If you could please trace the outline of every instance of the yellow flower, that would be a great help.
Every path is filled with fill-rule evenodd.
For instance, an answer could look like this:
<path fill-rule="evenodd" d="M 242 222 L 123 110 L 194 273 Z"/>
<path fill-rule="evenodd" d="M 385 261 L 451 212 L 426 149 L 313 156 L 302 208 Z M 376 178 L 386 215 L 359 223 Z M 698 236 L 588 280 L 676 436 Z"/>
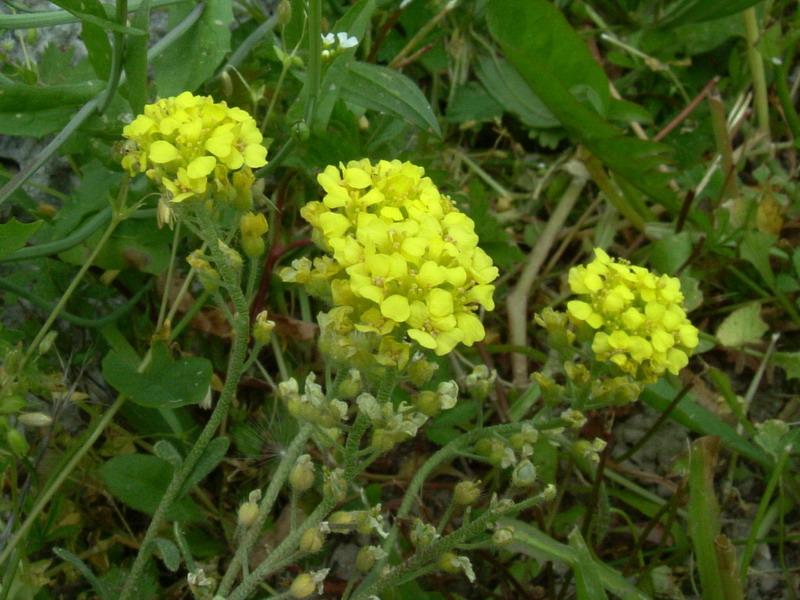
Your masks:
<path fill-rule="evenodd" d="M 646 269 L 631 265 L 625 261 L 611 259 L 602 249 L 595 249 L 595 260 L 587 265 L 571 268 L 568 279 L 571 289 L 580 299 L 567 302 L 567 313 L 572 322 L 583 322 L 596 331 L 592 343 L 592 349 L 597 359 L 614 363 L 623 371 L 644 382 L 653 382 L 666 371 L 676 374 L 688 364 L 688 358 L 698 343 L 698 331 L 686 317 L 679 280 L 665 275 L 657 276 Z"/>
<path fill-rule="evenodd" d="M 329 281 L 334 304 L 352 307 L 351 318 L 357 333 L 375 336 L 368 346 L 376 351 L 376 361 L 381 364 L 409 362 L 386 358 L 398 348 L 407 348 L 410 340 L 441 355 L 448 353 L 459 343 L 471 345 L 486 335 L 476 312 L 481 308 L 493 310 L 493 282 L 499 274 L 490 257 L 479 248 L 474 221 L 457 209 L 449 197 L 442 195 L 420 166 L 398 161 L 379 161 L 376 165 L 364 159 L 326 168 L 317 178 L 325 193 L 321 202 L 309 202 L 300 213 L 314 228 L 314 239 L 324 249 L 330 252 L 339 269 L 319 277 Z M 285 280 L 300 281 L 298 269 L 282 271 Z"/>
<path fill-rule="evenodd" d="M 232 172 L 238 205 L 247 205 L 247 195 L 254 179 L 251 170 L 266 165 L 266 148 L 261 144 L 262 137 L 253 118 L 241 109 L 228 107 L 225 102 L 214 103 L 213 98 L 198 96 L 185 92 L 178 96 L 159 100 L 145 107 L 144 112 L 123 129 L 123 136 L 129 140 L 121 165 L 132 175 L 143 172 L 162 186 L 172 202 L 203 198 L 213 192 L 216 197 L 227 199 L 230 186 L 227 176 Z"/>

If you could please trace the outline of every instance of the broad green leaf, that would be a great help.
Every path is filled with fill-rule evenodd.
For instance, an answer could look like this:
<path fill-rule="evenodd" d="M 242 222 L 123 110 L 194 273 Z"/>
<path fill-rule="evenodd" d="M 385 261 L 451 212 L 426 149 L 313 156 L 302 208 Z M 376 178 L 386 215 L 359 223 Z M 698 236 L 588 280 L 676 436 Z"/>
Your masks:
<path fill-rule="evenodd" d="M 229 440 L 225 436 L 213 439 L 206 448 L 184 483 L 181 489 L 180 495 L 188 493 L 192 488 L 209 474 L 222 460 L 227 452 L 229 445 Z"/>
<path fill-rule="evenodd" d="M 773 235 L 759 231 L 747 231 L 741 242 L 739 250 L 741 257 L 751 263 L 759 273 L 765 282 L 771 286 L 775 284 L 775 278 L 774 273 L 770 264 L 770 258 L 769 254 L 770 250 L 775 244 L 777 237 Z"/>
<path fill-rule="evenodd" d="M 450 122 L 463 123 L 477 121 L 489 121 L 501 115 L 504 107 L 492 97 L 485 87 L 477 82 L 469 82 L 457 88 L 452 99 L 447 107 L 446 117 Z"/>
<path fill-rule="evenodd" d="M 668 10 L 656 25 L 663 28 L 674 27 L 679 25 L 717 19 L 738 13 L 761 2 L 763 0 L 680 0 L 670 4 Z"/>
<path fill-rule="evenodd" d="M 592 129 L 599 129 L 594 135 L 610 127 L 601 119 L 592 118 L 583 111 L 588 111 L 596 116 L 605 117 L 610 97 L 608 79 L 583 42 L 557 7 L 547 0 L 490 0 L 488 7 L 488 20 L 491 33 L 506 53 L 507 59 L 523 76 L 532 90 L 561 122 L 566 127 L 580 127 L 591 122 Z M 570 100 L 569 106 L 556 107 L 560 100 Z M 549 85 L 553 85 L 553 92 L 547 89 Z"/>
<path fill-rule="evenodd" d="M 230 0 L 206 0 L 204 12 L 199 20 L 161 55 L 153 60 L 158 94 L 162 97 L 174 96 L 184 91 L 194 91 L 213 74 L 230 49 L 230 33 L 229 26 L 234 19 Z M 171 15 L 170 25 L 174 26 L 194 8 L 191 3 L 176 5 Z"/>
<path fill-rule="evenodd" d="M 89 582 L 94 590 L 102 600 L 106 600 L 109 596 L 105 587 L 97 578 L 92 571 L 79 557 L 65 549 L 56 547 L 58 548 L 53 548 L 53 552 L 60 558 L 68 562 L 79 571 L 82 576 Z"/>
<path fill-rule="evenodd" d="M 96 80 L 91 80 L 80 83 L 46 86 L 31 85 L 20 83 L 0 83 L 0 112 L 5 113 L 22 114 L 56 108 L 83 104 L 90 100 L 103 90 L 103 82 Z"/>
<path fill-rule="evenodd" d="M 22 223 L 13 218 L 10 221 L 0 224 L 0 259 L 25 246 L 26 242 L 34 235 L 42 224 L 42 221 L 37 221 L 30 223 Z"/>
<path fill-rule="evenodd" d="M 144 406 L 170 408 L 199 403 L 205 398 L 210 386 L 212 371 L 211 363 L 206 359 L 198 357 L 188 357 L 173 361 L 166 346 L 158 344 L 153 347 L 151 363 L 143 373 L 137 372 L 137 365 L 126 360 L 114 351 L 109 352 L 103 361 L 103 374 L 108 383 L 120 392 L 126 394 L 135 403 Z"/>
<path fill-rule="evenodd" d="M 671 275 L 677 271 L 688 260 L 692 253 L 693 245 L 693 237 L 690 232 L 684 231 L 677 234 L 672 234 L 665 237 L 653 244 L 650 259 L 650 264 L 660 273 Z"/>
<path fill-rule="evenodd" d="M 124 68 L 127 79 L 123 86 L 123 90 L 134 115 L 141 114 L 147 101 L 147 82 L 148 60 L 147 55 L 149 36 L 130 37 L 126 40 L 125 49 Z M 131 23 L 138 28 L 147 30 L 150 18 L 150 0 L 144 0 L 135 13 Z"/>
<path fill-rule="evenodd" d="M 762 423 L 756 424 L 757 433 L 754 437 L 754 441 L 765 451 L 777 459 L 784 450 L 789 440 L 790 426 L 785 422 L 778 419 L 770 419 Z"/>
<path fill-rule="evenodd" d="M 732 312 L 722 321 L 717 330 L 716 335 L 722 345 L 729 347 L 739 347 L 749 344 L 759 343 L 769 328 L 760 315 L 760 304 L 753 303 Z"/>
<path fill-rule="evenodd" d="M 340 90 L 340 97 L 346 101 L 367 108 L 390 114 L 407 120 L 421 129 L 430 129 L 441 138 L 441 132 L 435 116 L 427 100 L 419 89 L 409 78 L 389 68 L 362 62 L 354 62 L 349 66 L 343 89 Z"/>
<path fill-rule="evenodd" d="M 75 113 L 75 109 L 67 107 L 68 108 L 56 108 L 32 112 L 0 113 L 0 130 L 6 135 L 40 138 L 61 130 Z"/>
<path fill-rule="evenodd" d="M 793 379 L 800 379 L 800 351 L 793 352 L 776 352 L 771 356 L 770 361 L 771 363 L 784 369 L 788 378 Z"/>
<path fill-rule="evenodd" d="M 138 454 L 123 454 L 112 458 L 103 465 L 100 470 L 110 493 L 129 507 L 150 514 L 154 513 L 164 494 L 172 478 L 173 468 L 167 462 L 155 456 Z M 189 498 L 177 499 L 168 512 L 168 518 L 182 521 L 195 520 L 201 515 L 197 505 Z"/>
<path fill-rule="evenodd" d="M 172 541 L 164 538 L 156 538 L 154 541 L 156 546 L 160 552 L 163 562 L 168 569 L 173 572 L 177 571 L 180 566 L 180 561 L 181 559 L 179 549 Z"/>
<path fill-rule="evenodd" d="M 518 117 L 527 125 L 534 128 L 550 128 L 560 126 L 560 122 L 547 108 L 539 97 L 535 95 L 525 81 L 509 63 L 502 59 L 494 57 L 480 57 L 476 65 L 476 75 L 488 94 L 507 111 L 512 113 Z"/>

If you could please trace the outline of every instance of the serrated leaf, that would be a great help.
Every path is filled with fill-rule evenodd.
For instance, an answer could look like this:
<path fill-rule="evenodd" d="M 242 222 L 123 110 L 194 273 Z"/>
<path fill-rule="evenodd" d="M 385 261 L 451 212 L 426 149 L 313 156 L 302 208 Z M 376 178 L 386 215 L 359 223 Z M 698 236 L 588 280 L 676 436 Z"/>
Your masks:
<path fill-rule="evenodd" d="M 180 566 L 180 561 L 181 559 L 178 547 L 170 540 L 163 538 L 156 538 L 154 541 L 156 546 L 160 552 L 165 565 L 169 570 L 173 572 L 177 571 Z"/>
<path fill-rule="evenodd" d="M 441 133 L 437 120 L 427 100 L 417 86 L 409 78 L 389 68 L 362 62 L 355 62 L 349 65 L 344 87 L 340 92 L 340 97 L 347 101 L 362 107 L 393 115 L 406 120 L 422 129 L 430 129 L 440 138 Z"/>
<path fill-rule="evenodd" d="M 760 304 L 753 303 L 734 311 L 725 318 L 717 330 L 716 335 L 722 345 L 729 347 L 739 347 L 749 344 L 759 343 L 769 328 L 760 315 Z"/>
<path fill-rule="evenodd" d="M 101 467 L 100 471 L 111 494 L 129 507 L 152 515 L 158 506 L 172 478 L 173 470 L 170 464 L 156 456 L 137 454 L 125 454 L 111 458 Z M 200 513 L 196 504 L 188 498 L 183 498 L 176 501 L 168 512 L 168 518 L 176 520 L 186 520 L 199 518 Z"/>
<path fill-rule="evenodd" d="M 206 359 L 198 357 L 189 357 L 173 361 L 167 348 L 162 344 L 158 344 L 153 347 L 150 366 L 142 373 L 137 372 L 137 365 L 127 361 L 113 350 L 108 353 L 103 361 L 103 375 L 114 388 L 130 397 L 131 401 L 143 406 L 151 407 L 170 408 L 199 403 L 205 398 L 210 386 L 212 371 L 211 363 Z"/>
<path fill-rule="evenodd" d="M 173 96 L 185 91 L 193 92 L 214 73 L 230 49 L 230 33 L 229 26 L 234 19 L 230 0 L 207 0 L 203 13 L 196 23 L 190 28 L 161 55 L 153 60 L 158 94 L 163 97 Z M 193 4 L 186 3 L 173 9 L 171 24 L 176 24 L 194 8 Z"/>
<path fill-rule="evenodd" d="M 22 223 L 13 218 L 8 222 L 0 224 L 0 259 L 25 246 L 26 242 L 34 235 L 41 226 L 44 221 L 37 221 L 30 223 Z"/>

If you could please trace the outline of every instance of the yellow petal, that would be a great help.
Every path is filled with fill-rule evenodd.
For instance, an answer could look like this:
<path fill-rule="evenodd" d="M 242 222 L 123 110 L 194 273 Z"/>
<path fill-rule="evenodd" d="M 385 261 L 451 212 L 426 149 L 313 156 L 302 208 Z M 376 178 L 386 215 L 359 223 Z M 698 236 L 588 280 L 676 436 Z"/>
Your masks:
<path fill-rule="evenodd" d="M 381 303 L 380 307 L 382 315 L 397 322 L 404 322 L 410 317 L 410 308 L 408 300 L 405 296 L 395 294 L 387 298 Z"/>
<path fill-rule="evenodd" d="M 193 179 L 204 178 L 213 171 L 216 165 L 216 159 L 211 156 L 202 156 L 194 159 L 187 167 L 187 175 Z"/>
<path fill-rule="evenodd" d="M 150 147 L 149 158 L 155 163 L 161 164 L 169 162 L 176 159 L 179 155 L 177 149 L 167 141 L 160 140 L 154 142 Z"/>
<path fill-rule="evenodd" d="M 263 146 L 259 144 L 250 144 L 246 146 L 244 154 L 244 160 L 245 164 L 252 168 L 259 168 L 267 164 L 266 156 L 267 154 L 267 149 Z"/>

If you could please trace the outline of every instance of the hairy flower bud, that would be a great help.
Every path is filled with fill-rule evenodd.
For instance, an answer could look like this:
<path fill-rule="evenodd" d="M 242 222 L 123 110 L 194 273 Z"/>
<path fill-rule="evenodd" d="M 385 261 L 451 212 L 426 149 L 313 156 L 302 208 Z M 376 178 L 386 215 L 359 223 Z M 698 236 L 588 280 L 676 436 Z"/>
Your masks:
<path fill-rule="evenodd" d="M 240 505 L 237 516 L 239 522 L 243 527 L 248 527 L 254 523 L 258 517 L 259 511 L 258 505 L 252 502 L 246 502 Z"/>
<path fill-rule="evenodd" d="M 524 459 L 516 465 L 512 473 L 512 484 L 517 487 L 527 487 L 533 484 L 536 480 L 536 469 L 529 459 Z"/>
<path fill-rule="evenodd" d="M 499 547 L 505 546 L 512 542 L 514 537 L 514 527 L 510 526 L 503 526 L 496 529 L 492 536 L 492 542 Z"/>
<path fill-rule="evenodd" d="M 307 491 L 312 488 L 315 480 L 315 470 L 310 455 L 306 454 L 299 456 L 295 465 L 290 472 L 289 477 L 289 482 L 294 490 L 301 493 Z"/>
<path fill-rule="evenodd" d="M 453 497 L 454 503 L 464 506 L 473 504 L 480 496 L 481 492 L 480 481 L 460 481 L 454 488 Z"/>
<path fill-rule="evenodd" d="M 253 327 L 253 338 L 260 344 L 267 344 L 270 340 L 272 331 L 276 325 L 274 321 L 268 320 L 268 313 L 266 310 L 260 312 L 256 317 Z"/>
<path fill-rule="evenodd" d="M 326 535 L 317 528 L 308 528 L 302 535 L 299 543 L 299 547 L 301 551 L 309 553 L 315 553 L 320 551 L 324 545 Z"/>

